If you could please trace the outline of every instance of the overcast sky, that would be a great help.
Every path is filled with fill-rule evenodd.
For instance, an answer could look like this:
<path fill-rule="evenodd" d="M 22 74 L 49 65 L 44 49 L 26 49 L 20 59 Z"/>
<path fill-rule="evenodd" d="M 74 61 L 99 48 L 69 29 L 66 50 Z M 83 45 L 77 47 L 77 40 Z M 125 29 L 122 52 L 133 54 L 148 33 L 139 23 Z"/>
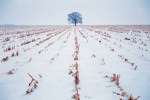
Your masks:
<path fill-rule="evenodd" d="M 84 19 L 83 20 L 83 24 L 86 25 L 109 25 L 116 24 L 114 25 L 121 24 L 149 24 L 150 26 L 150 0 L 0 0 L 0 24 L 16 24 L 35 25 L 35 24 L 42 25 L 68 25 L 67 16 L 67 14 L 76 11 L 81 13 Z"/>

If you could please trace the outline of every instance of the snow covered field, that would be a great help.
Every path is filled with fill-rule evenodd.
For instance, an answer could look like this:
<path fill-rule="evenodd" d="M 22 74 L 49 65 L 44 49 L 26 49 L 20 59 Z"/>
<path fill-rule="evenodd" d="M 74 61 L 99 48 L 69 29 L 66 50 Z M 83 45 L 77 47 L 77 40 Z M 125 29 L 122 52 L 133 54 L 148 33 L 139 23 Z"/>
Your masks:
<path fill-rule="evenodd" d="M 80 100 L 134 100 L 150 100 L 150 26 L 75 26 L 77 27 L 71 26 L 16 26 L 2 27 L 1 25 L 0 30 L 0 96 L 0 100 Z"/>

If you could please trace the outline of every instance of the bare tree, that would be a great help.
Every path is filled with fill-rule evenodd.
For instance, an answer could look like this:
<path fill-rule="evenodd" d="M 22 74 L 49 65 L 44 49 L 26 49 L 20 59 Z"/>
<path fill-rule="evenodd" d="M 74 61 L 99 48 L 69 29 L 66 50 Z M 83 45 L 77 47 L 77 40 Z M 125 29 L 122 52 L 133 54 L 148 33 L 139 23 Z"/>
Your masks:
<path fill-rule="evenodd" d="M 78 12 L 75 12 L 68 14 L 68 22 L 74 24 L 76 27 L 77 22 L 78 23 L 82 24 L 82 15 Z"/>

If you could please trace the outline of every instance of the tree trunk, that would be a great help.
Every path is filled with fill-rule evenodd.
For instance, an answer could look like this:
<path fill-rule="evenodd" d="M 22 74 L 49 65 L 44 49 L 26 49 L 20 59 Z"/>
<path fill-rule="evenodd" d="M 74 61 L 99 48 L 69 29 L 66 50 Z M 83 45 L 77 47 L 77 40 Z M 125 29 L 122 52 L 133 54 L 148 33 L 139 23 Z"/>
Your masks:
<path fill-rule="evenodd" d="M 76 25 L 76 18 L 75 20 L 75 27 Z"/>

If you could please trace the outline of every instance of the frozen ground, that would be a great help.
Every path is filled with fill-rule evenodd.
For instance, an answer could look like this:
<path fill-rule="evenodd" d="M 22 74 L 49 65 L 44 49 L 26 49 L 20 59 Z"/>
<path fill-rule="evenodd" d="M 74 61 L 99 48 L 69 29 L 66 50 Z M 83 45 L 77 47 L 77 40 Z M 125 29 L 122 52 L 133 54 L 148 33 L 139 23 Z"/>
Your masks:
<path fill-rule="evenodd" d="M 11 26 L 9 27 L 0 27 L 0 96 L 0 100 L 74 100 L 120 100 L 128 100 L 131 96 L 135 99 L 140 100 L 150 100 L 150 26 L 76 26 L 78 27 L 70 26 Z M 29 87 L 29 82 L 31 84 Z"/>

